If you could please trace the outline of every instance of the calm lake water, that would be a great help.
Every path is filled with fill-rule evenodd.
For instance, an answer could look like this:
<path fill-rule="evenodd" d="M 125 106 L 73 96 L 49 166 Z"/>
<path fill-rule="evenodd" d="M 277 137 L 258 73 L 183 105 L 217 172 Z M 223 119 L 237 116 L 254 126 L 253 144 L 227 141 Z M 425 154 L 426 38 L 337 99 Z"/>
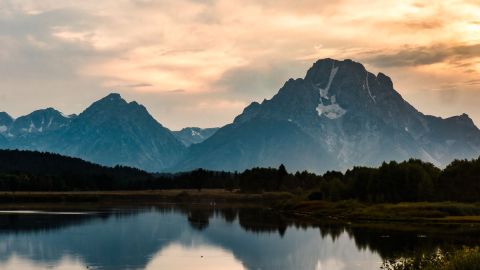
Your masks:
<path fill-rule="evenodd" d="M 193 269 L 264 269 L 283 270 L 320 269 L 324 270 L 379 269 L 384 258 L 406 254 L 415 250 L 430 249 L 440 246 L 465 245 L 478 244 L 480 237 L 479 228 L 473 225 L 426 228 L 412 228 L 397 223 L 390 226 L 368 225 L 309 224 L 305 221 L 293 221 L 267 210 L 202 207 L 194 206 L 164 206 L 137 210 L 121 210 L 94 212 L 0 212 L 0 269 L 26 270 L 49 269 Z"/>

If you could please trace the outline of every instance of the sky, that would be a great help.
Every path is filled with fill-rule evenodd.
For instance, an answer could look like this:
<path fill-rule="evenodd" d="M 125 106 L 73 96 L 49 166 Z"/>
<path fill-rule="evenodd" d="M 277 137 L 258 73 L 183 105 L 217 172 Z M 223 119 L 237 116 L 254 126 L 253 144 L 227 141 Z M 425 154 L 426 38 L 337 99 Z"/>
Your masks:
<path fill-rule="evenodd" d="M 422 112 L 444 117 L 467 113 L 480 127 L 480 0 L 406 1 L 366 0 L 295 0 L 234 1 L 228 0 L 80 0 L 0 0 L 0 110 L 16 117 L 40 108 L 53 107 L 66 114 L 79 113 L 96 100 L 112 92 L 118 92 L 128 101 L 135 100 L 144 105 L 155 118 L 166 127 L 175 130 L 188 126 L 213 127 L 229 123 L 251 102 L 271 98 L 288 79 L 303 77 L 310 66 L 319 58 L 350 59 L 363 63 L 372 73 L 383 72 L 392 78 L 395 88 L 409 102 Z"/>

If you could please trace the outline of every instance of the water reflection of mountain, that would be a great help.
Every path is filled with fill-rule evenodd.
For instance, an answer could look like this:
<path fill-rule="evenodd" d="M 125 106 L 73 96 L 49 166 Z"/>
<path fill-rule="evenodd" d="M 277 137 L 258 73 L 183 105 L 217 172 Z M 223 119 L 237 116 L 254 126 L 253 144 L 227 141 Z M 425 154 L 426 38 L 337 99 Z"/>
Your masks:
<path fill-rule="evenodd" d="M 219 247 L 230 252 L 249 269 L 315 269 L 323 262 L 330 260 L 342 260 L 346 262 L 345 269 L 356 269 L 347 262 L 373 261 L 379 259 L 375 253 L 385 256 L 392 256 L 420 248 L 429 249 L 439 245 L 452 245 L 477 244 L 480 234 L 478 228 L 467 230 L 458 226 L 426 231 L 424 228 L 408 230 L 404 232 L 385 227 L 330 224 L 318 224 L 314 226 L 305 222 L 288 218 L 263 209 L 208 208 L 184 206 L 169 206 L 135 212 L 85 215 L 0 215 L 0 263 L 6 261 L 14 254 L 20 254 L 31 261 L 53 264 L 60 261 L 66 254 L 75 256 L 89 266 L 100 266 L 104 269 L 144 268 L 160 250 L 174 243 L 186 246 L 196 246 L 207 245 Z M 428 237 L 417 237 L 423 233 Z"/>
<path fill-rule="evenodd" d="M 67 254 L 77 256 L 88 266 L 100 266 L 104 269 L 121 269 L 129 265 L 133 268 L 144 267 L 152 255 L 169 242 L 180 237 L 181 232 L 190 228 L 181 214 L 170 214 L 160 215 L 154 212 L 144 212 L 133 215 L 119 215 L 111 214 L 105 217 L 90 216 L 88 222 L 83 218 L 79 224 L 65 223 L 60 227 L 55 223 L 56 217 L 49 220 L 51 226 L 58 229 L 45 230 L 46 223 L 42 223 L 37 231 L 30 229 L 24 232 L 2 233 L 0 237 L 1 248 L 0 261 L 5 261 L 14 254 L 20 254 L 25 258 L 47 264 L 54 264 L 60 261 Z"/>

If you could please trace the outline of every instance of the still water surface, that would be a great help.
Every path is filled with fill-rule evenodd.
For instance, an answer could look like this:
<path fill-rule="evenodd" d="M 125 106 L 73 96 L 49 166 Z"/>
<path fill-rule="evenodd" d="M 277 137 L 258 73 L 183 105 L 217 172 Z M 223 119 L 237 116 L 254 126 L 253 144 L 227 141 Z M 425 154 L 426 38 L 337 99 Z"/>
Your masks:
<path fill-rule="evenodd" d="M 397 232 L 389 228 L 359 227 L 349 225 L 313 224 L 290 220 L 267 210 L 256 209 L 212 208 L 185 206 L 164 206 L 137 210 L 122 210 L 95 212 L 0 212 L 0 269 L 24 270 L 53 269 L 193 269 L 259 269 L 290 270 L 313 269 L 322 270 L 379 269 L 382 259 L 421 247 L 435 247 L 439 245 L 468 244 L 468 239 L 478 239 L 477 228 L 452 234 L 453 228 L 421 234 L 417 231 Z"/>

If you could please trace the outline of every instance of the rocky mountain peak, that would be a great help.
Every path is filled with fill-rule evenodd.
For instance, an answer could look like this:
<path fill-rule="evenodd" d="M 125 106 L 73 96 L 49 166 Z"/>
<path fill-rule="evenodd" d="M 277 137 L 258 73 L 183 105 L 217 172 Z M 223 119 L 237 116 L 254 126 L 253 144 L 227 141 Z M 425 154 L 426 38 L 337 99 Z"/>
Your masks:
<path fill-rule="evenodd" d="M 342 61 L 329 58 L 321 59 L 315 62 L 309 70 L 308 70 L 304 79 L 307 81 L 318 83 L 324 81 L 325 79 L 329 79 L 330 75 L 337 72 L 341 69 L 343 72 L 347 72 L 351 76 L 365 76 L 366 70 L 362 64 L 349 59 L 346 59 Z"/>
<path fill-rule="evenodd" d="M 327 58 L 316 61 L 306 74 L 305 79 L 289 79 L 272 99 L 264 101 L 260 104 L 255 102 L 251 104 L 236 118 L 235 122 L 250 119 L 259 115 L 279 118 L 295 122 L 301 121 L 311 123 L 321 120 L 327 121 L 341 119 L 347 114 L 353 115 L 364 114 L 372 114 L 380 118 L 392 116 L 399 111 L 413 111 L 398 93 L 394 90 L 392 80 L 382 72 L 377 75 L 370 72 L 360 63 L 348 59 L 341 61 Z"/>
<path fill-rule="evenodd" d="M 107 108 L 113 106 L 119 106 L 126 105 L 127 103 L 121 96 L 120 94 L 116 93 L 111 93 L 106 96 L 93 103 L 89 108 L 94 107 L 103 107 Z"/>
<path fill-rule="evenodd" d="M 119 164 L 133 166 L 151 171 L 158 171 L 173 164 L 183 153 L 185 147 L 170 131 L 155 120 L 148 112 L 144 106 L 133 101 L 128 103 L 118 93 L 113 93 L 93 103 L 73 120 L 69 126 L 60 136 L 55 145 L 50 148 L 56 152 L 82 158 L 105 165 L 114 165 Z"/>
<path fill-rule="evenodd" d="M 107 121 L 110 119 L 145 119 L 154 120 L 143 105 L 141 105 L 134 101 L 128 102 L 122 98 L 120 94 L 116 93 L 112 93 L 95 102 L 91 105 L 79 115 L 80 119 L 91 119 L 97 122 L 102 122 Z"/>

